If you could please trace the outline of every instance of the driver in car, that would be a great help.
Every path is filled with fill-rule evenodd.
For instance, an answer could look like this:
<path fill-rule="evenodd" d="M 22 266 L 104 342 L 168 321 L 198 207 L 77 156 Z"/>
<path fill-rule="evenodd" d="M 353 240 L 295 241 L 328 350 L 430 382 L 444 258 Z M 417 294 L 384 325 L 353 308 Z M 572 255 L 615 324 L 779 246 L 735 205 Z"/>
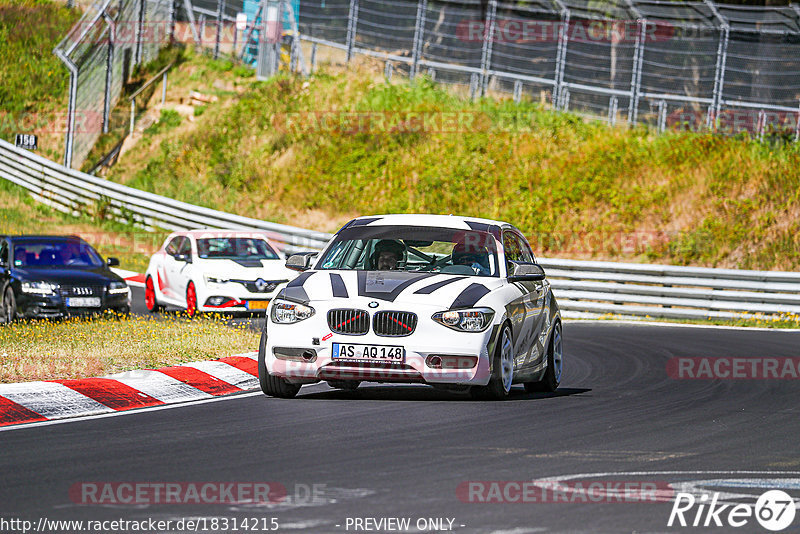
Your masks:
<path fill-rule="evenodd" d="M 403 257 L 405 252 L 405 246 L 398 241 L 387 239 L 379 241 L 375 246 L 375 249 L 372 255 L 373 264 L 377 270 L 396 270 L 400 261 Z"/>
<path fill-rule="evenodd" d="M 461 243 L 456 243 L 451 254 L 453 265 L 463 265 L 472 268 L 475 272 L 475 274 L 487 276 L 491 275 L 489 265 L 489 253 L 487 248 L 481 245 Z"/>

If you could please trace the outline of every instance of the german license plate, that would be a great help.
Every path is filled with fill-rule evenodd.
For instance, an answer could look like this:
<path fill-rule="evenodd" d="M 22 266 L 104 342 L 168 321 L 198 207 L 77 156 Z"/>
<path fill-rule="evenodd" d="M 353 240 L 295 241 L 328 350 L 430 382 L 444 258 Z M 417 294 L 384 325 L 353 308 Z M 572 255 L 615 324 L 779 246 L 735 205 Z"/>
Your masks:
<path fill-rule="evenodd" d="M 267 309 L 268 305 L 269 305 L 269 301 L 247 301 L 247 309 L 254 310 L 260 310 Z"/>
<path fill-rule="evenodd" d="M 332 348 L 332 359 L 340 361 L 367 362 L 398 363 L 403 363 L 405 360 L 405 349 L 401 346 L 390 346 L 342 343 L 333 343 Z"/>
<path fill-rule="evenodd" d="M 69 307 L 89 308 L 100 307 L 101 305 L 101 299 L 98 297 L 67 297 L 66 300 L 66 306 Z"/>

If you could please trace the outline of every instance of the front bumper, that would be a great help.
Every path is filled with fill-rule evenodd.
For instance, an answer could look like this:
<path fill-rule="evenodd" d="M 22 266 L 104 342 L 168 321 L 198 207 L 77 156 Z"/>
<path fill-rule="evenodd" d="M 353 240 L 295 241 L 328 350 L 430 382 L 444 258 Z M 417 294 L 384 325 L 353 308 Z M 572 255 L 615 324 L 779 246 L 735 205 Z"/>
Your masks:
<path fill-rule="evenodd" d="M 454 331 L 436 323 L 423 313 L 419 317 L 419 323 L 414 333 L 403 337 L 378 336 L 371 332 L 363 335 L 344 335 L 330 332 L 325 319 L 318 314 L 307 320 L 292 324 L 275 324 L 268 318 L 268 332 L 264 361 L 268 372 L 297 384 L 306 384 L 324 380 L 352 380 L 376 382 L 413 383 L 457 385 L 487 385 L 491 374 L 491 359 L 489 355 L 493 344 L 493 336 L 497 329 L 491 325 L 485 332 L 467 333 Z M 333 358 L 334 343 L 361 344 L 383 346 L 403 346 L 405 360 L 401 363 L 344 362 Z M 444 356 L 458 364 L 436 368 L 430 365 L 431 356 Z"/>
<path fill-rule="evenodd" d="M 99 296 L 101 303 L 100 307 L 67 307 L 66 302 L 66 297 L 58 294 L 46 295 L 20 293 L 16 296 L 17 316 L 24 318 L 58 318 L 77 315 L 87 315 L 99 313 L 110 310 L 126 314 L 130 309 L 130 292 L 118 294 L 104 294 Z"/>
<path fill-rule="evenodd" d="M 285 286 L 284 282 L 270 291 L 258 292 L 248 291 L 243 285 L 236 283 L 227 283 L 225 284 L 210 284 L 202 289 L 198 288 L 198 310 L 202 312 L 241 312 L 264 313 L 271 299 Z"/>

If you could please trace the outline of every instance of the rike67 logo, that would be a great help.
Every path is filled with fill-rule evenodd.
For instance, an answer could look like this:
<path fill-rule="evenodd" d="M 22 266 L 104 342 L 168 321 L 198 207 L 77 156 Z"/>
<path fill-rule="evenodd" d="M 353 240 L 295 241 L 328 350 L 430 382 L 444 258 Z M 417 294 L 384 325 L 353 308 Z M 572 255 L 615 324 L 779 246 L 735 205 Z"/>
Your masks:
<path fill-rule="evenodd" d="M 677 493 L 673 505 L 668 522 L 668 526 L 719 527 L 739 528 L 749 524 L 754 519 L 764 528 L 770 531 L 781 531 L 790 526 L 794 520 L 796 512 L 795 503 L 792 497 L 784 491 L 778 490 L 771 490 L 762 494 L 757 500 L 754 506 L 743 504 L 719 503 L 719 493 L 714 493 L 710 500 L 708 494 L 704 494 L 698 497 L 690 493 Z"/>

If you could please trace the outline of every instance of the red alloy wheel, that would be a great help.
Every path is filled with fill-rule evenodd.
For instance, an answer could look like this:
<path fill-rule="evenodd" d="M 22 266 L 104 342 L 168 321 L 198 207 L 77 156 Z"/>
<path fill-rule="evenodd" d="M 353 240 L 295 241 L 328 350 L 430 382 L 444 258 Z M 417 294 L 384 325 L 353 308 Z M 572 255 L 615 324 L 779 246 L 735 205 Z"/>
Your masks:
<path fill-rule="evenodd" d="M 145 284 L 145 304 L 148 311 L 152 312 L 156 310 L 156 300 L 154 287 L 152 277 L 147 277 Z"/>
<path fill-rule="evenodd" d="M 187 298 L 186 296 L 187 307 L 186 312 L 189 317 L 194 317 L 197 313 L 197 299 L 195 287 L 194 283 L 190 282 L 187 288 Z"/>

